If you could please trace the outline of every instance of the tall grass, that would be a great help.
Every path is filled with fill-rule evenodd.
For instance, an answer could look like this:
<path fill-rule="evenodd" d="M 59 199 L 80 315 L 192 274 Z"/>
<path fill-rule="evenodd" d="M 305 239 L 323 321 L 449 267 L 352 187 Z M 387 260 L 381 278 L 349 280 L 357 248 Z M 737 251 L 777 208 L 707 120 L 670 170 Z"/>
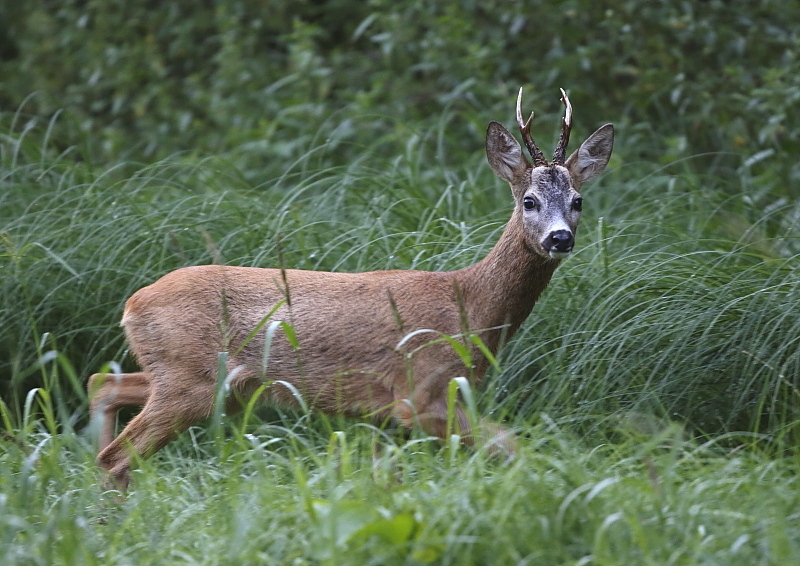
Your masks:
<path fill-rule="evenodd" d="M 23 393 L 42 380 L 37 360 L 50 348 L 62 352 L 83 378 L 111 360 L 127 364 L 118 320 L 124 300 L 135 290 L 176 267 L 201 263 L 273 266 L 281 259 L 288 267 L 342 271 L 402 268 L 441 270 L 461 268 L 477 260 L 494 244 L 510 209 L 507 191 L 491 174 L 478 147 L 462 164 L 445 169 L 449 141 L 439 126 L 431 132 L 382 141 L 403 153 L 389 162 L 378 157 L 373 145 L 357 163 L 339 166 L 323 146 L 310 149 L 303 160 L 290 164 L 272 163 L 243 174 L 236 164 L 252 163 L 253 156 L 242 152 L 200 160 L 177 157 L 146 166 L 124 163 L 97 173 L 28 143 L 27 133 L 7 135 L 3 153 L 3 269 L 1 301 L 5 322 L 0 332 L 1 370 L 14 414 L 20 416 Z M 584 191 L 587 202 L 575 255 L 562 266 L 519 337 L 503 353 L 501 373 L 490 379 L 494 408 L 517 418 L 544 411 L 591 421 L 619 410 L 654 411 L 704 432 L 739 430 L 770 432 L 791 429 L 796 422 L 800 379 L 800 315 L 789 306 L 798 303 L 797 205 L 786 205 L 757 215 L 735 191 L 739 178 L 697 178 L 676 165 L 648 172 L 636 163 L 610 172 Z"/>
<path fill-rule="evenodd" d="M 653 411 L 665 417 L 687 422 L 698 431 L 749 430 L 767 432 L 794 430 L 798 421 L 800 361 L 800 319 L 792 306 L 800 302 L 800 261 L 777 239 L 752 239 L 749 226 L 736 240 L 722 237 L 731 227 L 719 203 L 688 191 L 664 195 L 658 185 L 671 179 L 663 179 L 648 186 L 629 216 L 615 219 L 613 215 L 601 217 L 581 235 L 582 248 L 560 271 L 520 337 L 506 352 L 501 387 L 514 392 L 501 401 L 525 412 L 540 410 L 574 413 L 577 406 L 592 420 L 619 409 Z M 658 221 L 651 215 L 636 216 L 650 201 L 658 199 Z M 717 207 L 717 219 L 708 213 Z"/>
<path fill-rule="evenodd" d="M 701 179 L 675 163 L 659 168 L 624 161 L 624 143 L 606 175 L 584 191 L 586 203 L 575 255 L 565 262 L 522 330 L 505 348 L 481 391 L 480 412 L 512 425 L 521 435 L 519 454 L 508 464 L 415 434 L 408 438 L 352 421 L 273 411 L 226 423 L 226 435 L 195 427 L 134 474 L 132 493 L 123 499 L 101 491 L 86 420 L 85 378 L 111 363 L 131 366 L 117 323 L 125 299 L 135 290 L 178 266 L 215 262 L 259 266 L 285 265 L 305 269 L 352 271 L 395 268 L 454 270 L 480 259 L 494 244 L 510 211 L 510 196 L 485 165 L 479 139 L 466 154 L 440 124 L 427 130 L 406 130 L 363 149 L 363 157 L 349 164 L 337 163 L 335 146 L 316 145 L 294 163 L 259 163 L 257 147 L 200 160 L 180 154 L 151 165 L 124 163 L 97 171 L 69 152 L 56 156 L 46 148 L 46 132 L 10 129 L 0 141 L 0 269 L 0 427 L 0 553 L 7 564 L 107 563 L 312 564 L 565 564 L 787 564 L 800 558 L 796 441 L 800 395 L 798 207 L 793 202 L 765 211 L 748 204 L 745 172 Z M 374 444 L 382 447 L 373 464 Z"/>
<path fill-rule="evenodd" d="M 320 417 L 294 416 L 243 431 L 235 420 L 226 439 L 219 443 L 207 429 L 193 429 L 134 473 L 134 489 L 126 498 L 98 489 L 99 478 L 84 438 L 41 431 L 28 437 L 24 448 L 2 440 L 0 475 L 0 554 L 4 564 L 453 564 L 789 564 L 797 561 L 800 526 L 797 460 L 765 458 L 755 439 L 740 436 L 735 450 L 723 450 L 717 442 L 700 443 L 685 439 L 681 427 L 668 424 L 647 433 L 628 430 L 624 436 L 598 444 L 576 437 L 544 415 L 512 462 L 501 464 L 482 453 L 417 437 L 406 440 L 358 426 L 340 428 Z M 375 466 L 371 460 L 376 440 L 384 448 Z"/>

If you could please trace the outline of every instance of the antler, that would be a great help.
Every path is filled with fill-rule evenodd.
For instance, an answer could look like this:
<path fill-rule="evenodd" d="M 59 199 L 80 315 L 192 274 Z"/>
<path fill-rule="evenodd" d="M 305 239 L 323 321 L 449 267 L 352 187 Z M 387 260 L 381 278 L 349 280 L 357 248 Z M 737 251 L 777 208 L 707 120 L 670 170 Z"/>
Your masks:
<path fill-rule="evenodd" d="M 547 166 L 548 164 L 543 154 L 534 142 L 530 133 L 530 126 L 534 115 L 533 112 L 525 123 L 523 123 L 521 110 L 522 88 L 520 88 L 517 101 L 516 113 L 517 121 L 523 140 L 534 162 L 534 166 Z"/>
<path fill-rule="evenodd" d="M 562 119 L 562 129 L 558 144 L 553 155 L 553 164 L 563 165 L 565 162 L 566 151 L 570 135 L 572 116 L 572 108 L 568 98 L 564 90 L 560 89 L 562 94 L 561 101 L 565 107 L 565 115 Z"/>

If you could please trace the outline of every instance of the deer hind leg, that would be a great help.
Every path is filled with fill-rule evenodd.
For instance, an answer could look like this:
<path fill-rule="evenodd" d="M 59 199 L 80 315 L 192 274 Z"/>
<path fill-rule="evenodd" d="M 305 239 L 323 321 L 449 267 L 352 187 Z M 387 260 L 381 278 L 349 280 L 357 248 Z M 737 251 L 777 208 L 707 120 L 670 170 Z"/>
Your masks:
<path fill-rule="evenodd" d="M 129 484 L 131 467 L 134 459 L 147 459 L 182 432 L 199 421 L 210 416 L 213 410 L 215 385 L 212 380 L 198 379 L 194 376 L 181 376 L 171 375 L 166 379 L 153 379 L 150 384 L 150 394 L 141 412 L 132 419 L 116 439 L 107 446 L 98 456 L 98 464 L 108 472 L 118 488 L 125 490 Z"/>
<path fill-rule="evenodd" d="M 120 408 L 128 406 L 144 406 L 149 396 L 152 377 L 149 373 L 141 372 L 138 373 L 118 374 L 106 373 L 94 374 L 89 379 L 87 388 L 90 396 L 90 416 L 93 422 L 100 421 L 100 429 L 98 443 L 98 453 L 113 442 L 117 413 Z"/>

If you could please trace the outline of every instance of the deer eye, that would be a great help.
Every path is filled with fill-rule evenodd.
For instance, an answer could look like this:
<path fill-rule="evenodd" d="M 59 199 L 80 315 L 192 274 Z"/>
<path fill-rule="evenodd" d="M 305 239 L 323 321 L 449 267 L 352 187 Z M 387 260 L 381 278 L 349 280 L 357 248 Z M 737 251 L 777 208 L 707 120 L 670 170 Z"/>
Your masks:
<path fill-rule="evenodd" d="M 581 211 L 582 209 L 582 205 L 583 199 L 579 197 L 573 201 L 572 206 L 575 211 Z"/>
<path fill-rule="evenodd" d="M 536 208 L 536 202 L 534 198 L 530 197 L 525 197 L 523 200 L 523 205 L 526 210 L 532 210 Z"/>

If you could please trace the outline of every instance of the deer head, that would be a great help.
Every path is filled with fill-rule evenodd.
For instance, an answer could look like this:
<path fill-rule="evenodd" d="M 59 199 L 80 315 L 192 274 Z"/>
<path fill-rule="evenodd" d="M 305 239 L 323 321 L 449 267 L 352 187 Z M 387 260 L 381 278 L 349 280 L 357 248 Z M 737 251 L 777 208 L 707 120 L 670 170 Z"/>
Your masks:
<path fill-rule="evenodd" d="M 521 109 L 522 88 L 517 100 L 517 122 L 524 142 L 533 161 L 532 166 L 522 153 L 520 145 L 502 125 L 494 121 L 489 124 L 486 137 L 486 151 L 489 164 L 498 176 L 509 183 L 515 203 L 512 221 L 521 222 L 526 245 L 531 252 L 545 257 L 560 259 L 569 255 L 573 248 L 575 233 L 582 206 L 582 198 L 578 191 L 583 183 L 600 174 L 607 165 L 612 151 L 614 131 L 611 123 L 602 126 L 590 136 L 565 161 L 566 149 L 570 136 L 572 108 L 565 92 L 561 90 L 565 110 L 560 138 L 550 164 L 533 140 L 529 130 L 534 113 L 523 124 Z"/>

